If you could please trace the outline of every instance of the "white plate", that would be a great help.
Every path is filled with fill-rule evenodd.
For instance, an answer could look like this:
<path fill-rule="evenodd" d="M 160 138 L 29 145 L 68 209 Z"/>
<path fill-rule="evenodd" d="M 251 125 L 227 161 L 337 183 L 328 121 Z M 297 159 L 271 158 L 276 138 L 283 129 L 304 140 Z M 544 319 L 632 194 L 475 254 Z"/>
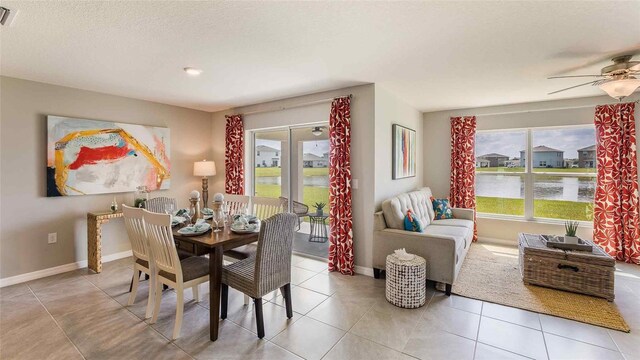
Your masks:
<path fill-rule="evenodd" d="M 189 231 L 187 227 L 182 228 L 177 231 L 180 234 L 184 236 L 196 236 L 204 234 L 210 230 L 211 228 L 208 224 L 207 225 L 204 230 L 197 232 Z"/>
<path fill-rule="evenodd" d="M 231 226 L 231 231 L 232 231 L 239 234 L 243 234 L 254 233 L 259 231 L 259 227 L 257 225 L 255 228 L 249 229 L 244 229 L 236 228 L 233 226 Z"/>

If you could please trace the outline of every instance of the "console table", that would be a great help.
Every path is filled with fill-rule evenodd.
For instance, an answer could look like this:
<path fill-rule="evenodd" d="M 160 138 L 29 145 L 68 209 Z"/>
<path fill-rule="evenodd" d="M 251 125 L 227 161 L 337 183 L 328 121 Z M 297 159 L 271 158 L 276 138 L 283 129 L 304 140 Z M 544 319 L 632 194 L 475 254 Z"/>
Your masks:
<path fill-rule="evenodd" d="M 110 212 L 103 212 L 87 213 L 87 220 L 88 250 L 88 268 L 99 274 L 102 270 L 102 225 L 110 221 L 111 219 L 123 217 L 122 211 Z"/>

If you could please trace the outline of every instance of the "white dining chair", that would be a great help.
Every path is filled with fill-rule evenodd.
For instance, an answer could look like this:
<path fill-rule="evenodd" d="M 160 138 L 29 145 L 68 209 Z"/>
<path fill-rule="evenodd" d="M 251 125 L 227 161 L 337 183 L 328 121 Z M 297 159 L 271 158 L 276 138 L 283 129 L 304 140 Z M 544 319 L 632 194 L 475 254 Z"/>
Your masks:
<path fill-rule="evenodd" d="M 180 333 L 184 307 L 184 289 L 192 288 L 194 300 L 200 302 L 198 286 L 203 283 L 209 281 L 209 267 L 208 260 L 203 257 L 195 256 L 180 260 L 176 248 L 171 227 L 171 216 L 167 214 L 154 213 L 143 209 L 147 235 L 153 256 L 155 285 L 154 309 L 151 324 L 155 323 L 158 317 L 161 301 L 163 284 L 175 289 L 177 294 L 176 315 L 172 339 L 177 339 Z"/>
<path fill-rule="evenodd" d="M 151 317 L 153 308 L 154 278 L 152 267 L 152 258 L 146 234 L 146 230 L 143 215 L 143 209 L 131 207 L 122 204 L 123 216 L 127 233 L 131 244 L 133 264 L 133 280 L 128 301 L 128 307 L 134 304 L 140 279 L 140 273 L 145 273 L 150 277 L 149 284 L 149 292 L 145 318 Z"/>
<path fill-rule="evenodd" d="M 174 211 L 179 209 L 177 207 L 177 202 L 175 198 L 163 197 L 157 197 L 148 200 L 145 204 L 145 209 L 151 212 L 158 213 L 165 213 L 165 205 L 172 205 Z"/>
<path fill-rule="evenodd" d="M 284 212 L 284 208 L 281 199 L 277 198 L 261 197 L 252 197 L 251 201 L 252 203 L 252 215 L 256 216 L 258 219 L 263 220 L 268 218 L 274 215 Z"/>
<path fill-rule="evenodd" d="M 246 213 L 249 209 L 250 201 L 250 197 L 245 195 L 229 194 L 224 194 L 224 204 L 225 208 L 229 214 L 242 214 Z"/>

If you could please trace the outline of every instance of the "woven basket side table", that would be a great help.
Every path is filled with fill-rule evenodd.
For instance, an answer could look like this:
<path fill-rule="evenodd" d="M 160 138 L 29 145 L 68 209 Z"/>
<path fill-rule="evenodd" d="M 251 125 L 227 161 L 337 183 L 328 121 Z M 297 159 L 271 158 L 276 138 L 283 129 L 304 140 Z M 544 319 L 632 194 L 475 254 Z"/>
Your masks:
<path fill-rule="evenodd" d="M 423 306 L 426 300 L 426 260 L 420 256 L 416 256 L 411 260 L 400 260 L 395 254 L 387 255 L 386 262 L 386 299 L 394 305 L 403 308 L 417 308 Z"/>

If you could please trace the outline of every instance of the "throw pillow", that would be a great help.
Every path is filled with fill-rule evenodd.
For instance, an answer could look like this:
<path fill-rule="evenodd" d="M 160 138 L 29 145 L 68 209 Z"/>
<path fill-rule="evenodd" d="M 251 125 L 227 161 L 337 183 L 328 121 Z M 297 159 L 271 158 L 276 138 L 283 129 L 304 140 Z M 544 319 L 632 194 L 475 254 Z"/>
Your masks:
<path fill-rule="evenodd" d="M 449 199 L 436 199 L 431 196 L 432 204 L 435 214 L 435 220 L 448 219 L 452 219 L 453 217 L 452 209 L 449 205 Z"/>
<path fill-rule="evenodd" d="M 411 210 L 409 209 L 404 219 L 404 227 L 406 231 L 418 232 L 422 232 L 422 228 L 420 223 L 417 218 L 414 217 Z"/>

